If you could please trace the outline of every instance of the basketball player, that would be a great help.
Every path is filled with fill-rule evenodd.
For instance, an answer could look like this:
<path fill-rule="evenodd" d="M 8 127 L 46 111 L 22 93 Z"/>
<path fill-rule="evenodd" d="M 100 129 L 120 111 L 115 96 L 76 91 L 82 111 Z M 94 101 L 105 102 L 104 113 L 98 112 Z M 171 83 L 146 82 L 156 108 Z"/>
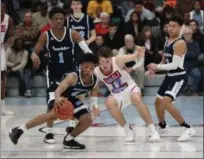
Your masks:
<path fill-rule="evenodd" d="M 88 15 L 83 13 L 82 10 L 83 5 L 82 4 L 81 0 L 71 0 L 70 6 L 72 10 L 72 14 L 71 15 L 67 17 L 67 22 L 66 26 L 69 28 L 76 30 L 80 34 L 81 38 L 85 40 L 87 44 L 88 45 L 95 41 L 96 37 L 95 27 L 94 26 L 93 19 L 89 16 Z M 79 59 L 82 54 L 81 50 L 76 44 L 75 49 L 76 53 L 77 51 L 76 59 Z M 74 126 L 75 126 L 77 121 L 71 120 L 70 123 L 70 130 L 71 132 Z M 77 62 L 77 60 L 75 61 Z M 75 64 L 77 65 L 77 63 Z"/>
<path fill-rule="evenodd" d="M 34 67 L 39 67 L 40 63 L 39 57 L 38 56 L 43 48 L 46 47 L 49 53 L 49 61 L 47 71 L 47 83 L 48 87 L 47 92 L 47 97 L 48 111 L 49 111 L 53 108 L 54 104 L 54 92 L 57 87 L 60 80 L 63 75 L 64 74 L 70 71 L 76 67 L 74 55 L 76 51 L 74 51 L 75 42 L 76 44 L 77 42 L 79 46 L 83 51 L 84 53 L 91 52 L 84 40 L 83 41 L 78 32 L 77 32 L 69 28 L 64 27 L 65 13 L 62 8 L 57 7 L 53 8 L 52 8 L 49 14 L 51 29 L 42 34 L 41 35 L 35 47 L 35 49 L 31 56 L 31 57 L 33 61 Z M 48 131 L 48 132 L 45 137 L 44 142 L 49 143 L 51 144 L 55 142 L 53 133 L 52 132 L 53 121 L 52 120 L 47 123 Z"/>
<path fill-rule="evenodd" d="M 135 105 L 141 117 L 147 124 L 150 131 L 149 141 L 159 141 L 160 139 L 159 134 L 155 128 L 149 111 L 146 105 L 143 103 L 140 89 L 139 88 L 131 77 L 124 68 L 125 68 L 125 63 L 129 62 L 135 59 L 142 64 L 145 49 L 138 46 L 136 53 L 129 55 L 114 57 L 110 49 L 106 47 L 102 47 L 98 52 L 99 62 L 99 67 L 96 67 L 95 72 L 96 76 L 108 87 L 111 93 L 110 97 L 106 97 L 105 104 L 108 110 L 111 115 L 124 129 L 126 133 L 126 142 L 130 142 L 134 141 L 135 134 L 133 129 L 128 125 L 121 111 L 123 109 L 130 104 Z"/>
<path fill-rule="evenodd" d="M 6 58 L 4 45 L 6 45 L 5 39 L 7 36 L 7 40 L 8 39 L 13 36 L 13 21 L 11 17 L 5 13 L 6 9 L 4 2 L 5 1 L 1 1 L 1 52 L 0 50 L 1 54 L 1 111 L 2 115 L 13 115 L 13 112 L 9 111 L 6 110 L 5 105 L 5 101 L 6 83 Z"/>
<path fill-rule="evenodd" d="M 73 12 L 70 16 L 67 17 L 67 27 L 69 27 L 79 32 L 80 36 L 85 40 L 88 45 L 95 41 L 96 37 L 96 34 L 94 26 L 93 19 L 89 16 L 86 14 L 82 13 L 82 4 L 81 0 L 71 0 L 71 8 Z"/>
<path fill-rule="evenodd" d="M 55 107 L 60 106 L 65 98 L 68 98 L 69 102 L 70 100 L 74 107 L 74 114 L 73 116 L 78 119 L 79 123 L 77 125 L 70 134 L 67 134 L 64 139 L 63 144 L 64 148 L 77 149 L 85 149 L 85 145 L 81 144 L 74 140 L 77 136 L 86 130 L 92 123 L 92 118 L 90 114 L 87 106 L 82 103 L 84 102 L 80 100 L 80 96 L 90 93 L 93 97 L 97 95 L 98 90 L 97 78 L 93 73 L 93 72 L 98 61 L 95 55 L 91 53 L 89 54 L 84 54 L 82 59 L 80 63 L 80 67 L 77 71 L 71 72 L 65 75 L 65 77 L 59 85 L 53 95 L 55 99 L 54 103 Z M 14 128 L 10 131 L 9 136 L 11 140 L 14 144 L 17 144 L 20 137 L 25 131 L 32 128 L 44 123 L 49 120 L 52 119 L 56 119 L 55 113 L 53 107 L 51 111 L 50 111 L 46 114 L 42 114 L 37 116 L 26 123 L 26 124 L 19 127 Z M 92 103 L 92 105 L 96 105 L 96 103 Z"/>
<path fill-rule="evenodd" d="M 164 130 L 167 128 L 166 122 L 165 119 L 165 109 L 172 115 L 175 120 L 179 123 L 181 127 L 185 128 L 185 130 L 177 140 L 180 141 L 185 141 L 195 134 L 195 130 L 187 123 L 185 121 L 183 117 L 180 113 L 178 109 L 174 106 L 172 102 L 176 100 L 176 98 L 186 85 L 187 83 L 187 75 L 185 70 L 183 66 L 184 64 L 184 60 L 187 48 L 186 45 L 185 41 L 179 36 L 180 30 L 183 24 L 183 20 L 181 16 L 176 15 L 172 17 L 170 21 L 168 30 L 169 34 L 169 38 L 166 43 L 164 49 L 164 57 L 161 63 L 160 64 L 156 64 L 152 63 L 148 65 L 149 73 L 152 74 L 156 71 L 159 70 L 166 70 L 167 72 L 166 76 L 158 92 L 155 104 L 156 111 L 159 122 L 159 127 Z"/>

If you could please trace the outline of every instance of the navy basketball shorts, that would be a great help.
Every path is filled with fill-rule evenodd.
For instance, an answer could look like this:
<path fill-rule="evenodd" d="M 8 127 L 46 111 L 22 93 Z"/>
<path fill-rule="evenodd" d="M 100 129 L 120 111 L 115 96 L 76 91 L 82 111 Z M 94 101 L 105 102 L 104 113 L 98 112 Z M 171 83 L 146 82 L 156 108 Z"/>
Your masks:
<path fill-rule="evenodd" d="M 80 117 L 85 114 L 89 114 L 90 112 L 88 106 L 89 105 L 87 105 L 82 102 L 77 98 L 71 98 L 73 99 L 69 98 L 67 99 L 70 100 L 74 107 L 74 115 L 73 116 L 77 119 L 79 120 Z"/>
<path fill-rule="evenodd" d="M 165 96 L 169 97 L 173 100 L 171 101 L 175 101 L 179 94 L 183 91 L 187 84 L 188 78 L 187 74 L 186 73 L 181 75 L 169 76 L 167 74 L 162 84 L 161 85 L 157 94 L 157 97 L 161 99 Z"/>

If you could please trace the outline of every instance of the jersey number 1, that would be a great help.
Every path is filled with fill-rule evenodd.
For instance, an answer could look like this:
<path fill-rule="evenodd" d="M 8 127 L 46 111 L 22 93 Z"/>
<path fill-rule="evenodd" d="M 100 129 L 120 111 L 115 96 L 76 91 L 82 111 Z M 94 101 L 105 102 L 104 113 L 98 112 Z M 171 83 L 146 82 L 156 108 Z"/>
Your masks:
<path fill-rule="evenodd" d="M 60 52 L 59 55 L 59 63 L 64 63 L 63 52 Z"/>

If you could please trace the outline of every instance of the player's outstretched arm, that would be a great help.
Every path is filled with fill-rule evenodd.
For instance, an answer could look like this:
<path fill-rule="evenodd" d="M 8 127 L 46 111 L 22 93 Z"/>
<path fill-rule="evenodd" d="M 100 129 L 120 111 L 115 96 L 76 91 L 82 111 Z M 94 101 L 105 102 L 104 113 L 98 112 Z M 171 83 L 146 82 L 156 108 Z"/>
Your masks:
<path fill-rule="evenodd" d="M 134 60 L 140 63 L 141 66 L 144 62 L 144 59 L 145 47 L 138 46 L 136 52 L 134 54 L 119 56 L 116 57 L 116 62 L 119 67 L 122 68 L 124 67 L 125 63 L 132 61 L 134 61 Z"/>
<path fill-rule="evenodd" d="M 67 75 L 66 76 L 63 80 L 59 85 L 55 91 L 55 105 L 60 106 L 62 106 L 62 104 L 65 99 L 64 97 L 61 97 L 61 95 L 69 86 L 74 85 L 77 83 L 77 78 L 78 78 L 76 74 L 77 73 L 71 73 Z"/>
<path fill-rule="evenodd" d="M 92 53 L 92 52 L 89 48 L 85 41 L 81 38 L 78 32 L 74 30 L 72 30 L 72 38 L 74 42 L 78 43 L 79 47 L 83 50 L 84 53 Z"/>
<path fill-rule="evenodd" d="M 41 34 L 35 46 L 34 50 L 31 55 L 31 58 L 33 62 L 34 67 L 38 68 L 40 64 L 40 60 L 38 55 L 40 54 L 41 50 L 45 47 L 47 42 L 47 38 L 46 33 L 42 33 L 44 34 Z"/>
<path fill-rule="evenodd" d="M 174 45 L 174 53 L 172 62 L 167 64 L 151 64 L 147 66 L 149 70 L 174 70 L 178 68 L 181 61 L 182 61 L 182 57 L 186 52 L 186 44 L 184 40 L 181 40 L 177 41 Z"/>

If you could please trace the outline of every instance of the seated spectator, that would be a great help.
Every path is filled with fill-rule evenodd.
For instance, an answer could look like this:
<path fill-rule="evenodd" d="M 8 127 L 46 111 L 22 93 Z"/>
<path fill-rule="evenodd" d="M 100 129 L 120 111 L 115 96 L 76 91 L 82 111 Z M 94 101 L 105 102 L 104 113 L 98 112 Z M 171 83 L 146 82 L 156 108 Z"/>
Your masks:
<path fill-rule="evenodd" d="M 186 42 L 187 46 L 187 52 L 185 56 L 184 67 L 186 70 L 189 76 L 192 77 L 193 81 L 193 95 L 199 95 L 200 83 L 201 75 L 200 71 L 198 67 L 198 58 L 200 53 L 199 48 L 199 46 L 197 42 L 193 41 L 192 36 L 193 36 L 193 32 L 191 28 L 185 28 L 183 36 Z"/>
<path fill-rule="evenodd" d="M 189 26 L 192 28 L 193 32 L 193 40 L 197 42 L 199 45 L 201 54 L 202 53 L 204 53 L 204 34 L 201 32 L 197 21 L 192 19 L 192 20 L 189 21 Z"/>
<path fill-rule="evenodd" d="M 143 93 L 144 85 L 144 79 L 145 75 L 144 64 L 144 60 L 139 61 L 133 60 L 133 61 L 126 63 L 126 68 L 127 72 L 129 72 L 132 77 L 137 84 L 138 86 L 142 91 Z M 127 34 L 124 39 L 125 43 L 125 46 L 119 49 L 118 56 L 129 54 L 131 54 L 136 53 L 137 45 L 135 45 L 133 36 L 129 34 Z"/>
<path fill-rule="evenodd" d="M 103 12 L 102 14 L 101 12 L 100 18 L 101 20 L 100 21 L 102 22 L 95 24 L 95 28 L 96 34 L 104 35 L 108 33 L 109 31 L 109 27 L 110 17 L 108 13 Z"/>
<path fill-rule="evenodd" d="M 175 7 L 175 8 L 178 14 L 179 13 L 181 15 L 185 15 L 183 14 L 188 13 L 193 10 L 193 1 L 191 0 L 184 0 L 180 1 L 181 0 L 177 1 L 177 3 Z"/>
<path fill-rule="evenodd" d="M 129 11 L 126 16 L 125 20 L 126 22 L 130 20 L 130 17 L 131 13 L 135 11 L 140 17 L 140 19 L 142 22 L 146 19 L 147 20 L 151 20 L 155 18 L 155 16 L 151 11 L 147 9 L 143 6 L 143 2 L 139 0 L 135 2 L 135 8 Z"/>
<path fill-rule="evenodd" d="M 204 11 L 200 9 L 202 8 L 201 7 L 200 0 L 195 0 L 194 5 L 194 10 L 190 12 L 190 19 L 193 19 L 197 21 L 198 22 L 198 26 L 199 26 L 201 32 L 203 32 L 204 30 Z"/>
<path fill-rule="evenodd" d="M 102 9 L 99 7 L 97 7 L 96 10 L 96 16 L 94 20 L 94 23 L 100 23 L 101 22 L 100 15 L 102 13 Z"/>
<path fill-rule="evenodd" d="M 61 0 L 49 0 L 48 3 L 48 12 L 54 7 L 58 7 L 63 8 L 63 3 L 59 1 Z"/>
<path fill-rule="evenodd" d="M 94 53 L 97 55 L 98 50 L 102 47 L 106 45 L 104 45 L 104 40 L 102 35 L 97 35 L 96 38 L 95 42 L 93 42 L 93 43 L 90 47 L 90 48 L 93 52 Z"/>
<path fill-rule="evenodd" d="M 162 56 L 164 52 L 164 46 L 166 42 L 167 41 L 169 36 L 168 32 L 168 28 L 169 24 L 168 22 L 166 23 L 165 23 L 162 30 L 161 35 L 157 37 L 158 43 L 158 53 Z"/>
<path fill-rule="evenodd" d="M 109 14 L 109 15 L 113 13 L 113 10 L 112 5 L 110 1 L 111 0 L 92 0 L 90 1 L 89 2 L 87 8 L 87 14 L 92 17 L 95 18 L 96 16 L 96 8 L 100 7 L 102 10 L 102 12 L 105 12 Z"/>
<path fill-rule="evenodd" d="M 38 25 L 38 29 L 41 30 L 44 26 L 48 24 L 48 6 L 46 2 L 42 3 L 40 5 L 40 11 L 37 12 L 33 14 L 33 22 L 37 27 Z"/>
<path fill-rule="evenodd" d="M 140 46 L 144 46 L 146 48 L 145 57 L 145 65 L 144 63 L 145 69 L 147 65 L 151 63 L 159 63 L 161 60 L 162 56 L 158 52 L 157 40 L 156 39 L 152 37 L 152 31 L 151 27 L 147 26 L 146 25 L 143 29 L 142 33 L 140 37 L 138 45 L 139 44 Z"/>
<path fill-rule="evenodd" d="M 6 52 L 7 70 L 9 75 L 14 75 L 18 76 L 20 83 L 19 88 L 19 92 L 22 96 L 24 92 L 25 91 L 24 88 L 27 88 L 29 85 L 25 79 L 24 74 L 24 69 L 27 63 L 28 57 L 28 53 L 25 49 L 24 47 L 24 43 L 23 39 L 16 39 L 14 42 L 13 46 L 8 48 Z M 24 85 L 25 83 L 25 87 Z"/>
<path fill-rule="evenodd" d="M 24 41 L 25 49 L 30 53 L 32 52 L 36 42 L 37 42 L 37 40 L 39 36 L 39 31 L 37 26 L 35 25 L 34 24 L 32 18 L 32 12 L 28 11 L 26 12 L 25 12 L 24 16 L 24 20 L 22 24 L 19 24 L 18 28 L 21 30 L 21 37 L 22 37 Z"/>
<path fill-rule="evenodd" d="M 138 12 L 132 12 L 131 16 L 130 14 L 130 19 L 127 23 L 126 21 L 124 29 L 125 34 L 131 34 L 134 38 L 136 43 L 136 39 L 138 39 L 142 30 L 142 22 L 141 24 L 140 19 L 137 13 Z"/>
<path fill-rule="evenodd" d="M 104 34 L 104 41 L 105 45 L 109 47 L 112 51 L 115 56 L 116 56 L 119 50 L 124 44 L 124 39 L 123 41 L 124 37 L 122 32 L 121 34 L 121 31 L 118 30 L 118 26 L 116 24 L 112 23 L 110 24 L 109 25 L 109 34 L 108 32 L 105 36 Z"/>
<path fill-rule="evenodd" d="M 127 0 L 129 1 L 126 0 L 122 2 L 121 7 L 121 11 L 123 15 L 123 18 L 124 20 L 126 16 L 129 11 L 129 10 L 133 10 L 134 8 L 134 0 Z"/>
<path fill-rule="evenodd" d="M 167 5 L 163 10 L 162 14 L 160 17 L 161 24 L 160 22 L 161 26 L 161 27 L 165 24 L 169 22 L 174 13 L 174 8 L 171 7 Z"/>

